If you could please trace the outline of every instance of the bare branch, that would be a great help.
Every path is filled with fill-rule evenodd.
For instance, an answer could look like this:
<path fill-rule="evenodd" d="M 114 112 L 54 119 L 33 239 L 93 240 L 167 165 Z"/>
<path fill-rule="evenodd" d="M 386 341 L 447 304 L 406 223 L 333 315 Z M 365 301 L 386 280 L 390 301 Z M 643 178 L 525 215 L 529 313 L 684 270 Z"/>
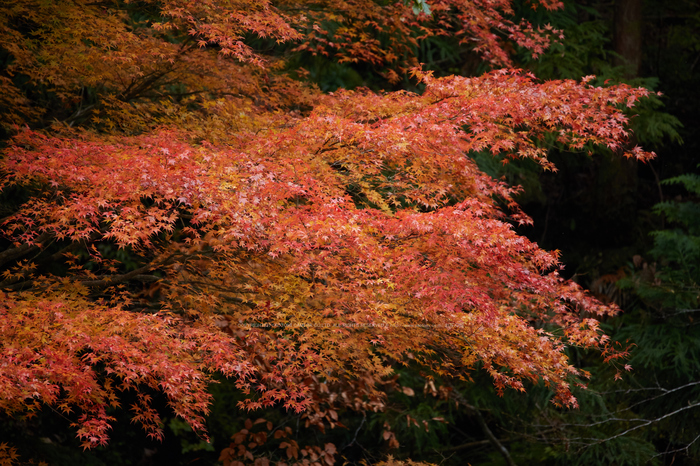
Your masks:
<path fill-rule="evenodd" d="M 695 439 L 684 447 L 677 449 L 669 451 L 666 451 L 653 456 L 652 458 L 655 458 L 660 456 L 664 456 L 669 454 L 676 453 L 684 451 L 688 453 L 690 447 L 699 439 L 700 439 L 700 435 L 699 435 L 695 437 Z"/>
<path fill-rule="evenodd" d="M 675 415 L 683 411 L 694 408 L 700 406 L 700 402 L 696 402 L 683 407 L 659 417 L 655 419 L 618 419 L 616 420 L 631 422 L 642 422 L 642 424 L 632 427 L 620 433 L 608 438 L 598 440 L 596 443 L 598 444 L 610 441 L 615 439 L 626 435 L 631 432 L 650 425 L 657 422 Z"/>
<path fill-rule="evenodd" d="M 499 439 L 495 436 L 486 423 L 479 409 L 468 403 L 464 397 L 456 390 L 452 390 L 452 396 L 455 400 L 464 405 L 471 412 L 475 415 L 480 426 L 489 441 L 503 457 L 509 466 L 517 466 L 511 457 L 507 449 Z"/>

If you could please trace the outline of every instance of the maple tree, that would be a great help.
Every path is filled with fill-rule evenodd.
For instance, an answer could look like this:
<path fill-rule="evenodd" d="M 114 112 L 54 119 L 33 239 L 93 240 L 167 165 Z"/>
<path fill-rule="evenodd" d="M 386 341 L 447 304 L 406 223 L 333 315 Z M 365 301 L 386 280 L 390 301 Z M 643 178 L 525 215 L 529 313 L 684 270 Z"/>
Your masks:
<path fill-rule="evenodd" d="M 217 1 L 77 2 L 66 4 L 15 0 L 0 6 L 0 45 L 6 60 L 0 80 L 5 109 L 1 121 L 8 136 L 0 163 L 2 193 L 9 199 L 0 226 L 6 247 L 2 252 L 0 407 L 7 413 L 32 413 L 46 404 L 71 417 L 85 448 L 107 443 L 112 415 L 126 391 L 138 394 L 132 417 L 154 438 L 162 436 L 161 417 L 150 401 L 153 391 L 162 392 L 173 411 L 204 436 L 212 373 L 227 375 L 247 397 L 240 407 L 248 410 L 277 405 L 305 413 L 310 424 L 336 426 L 340 410 L 382 410 L 386 390 L 401 387 L 390 375 L 400 366 L 417 366 L 430 375 L 465 380 L 474 369 L 488 372 L 498 390 L 525 390 L 524 381 L 544 381 L 561 405 L 576 406 L 570 388 L 587 377 L 567 360 L 566 346 L 598 348 L 609 361 L 622 354 L 610 348 L 596 318 L 616 312 L 559 276 L 557 256 L 514 232 L 513 223 L 530 221 L 513 200 L 518 190 L 481 172 L 469 155 L 477 152 L 531 159 L 552 170 L 547 148 L 555 143 L 579 151 L 599 144 L 642 161 L 653 155 L 628 145 L 626 109 L 648 93 L 625 85 L 599 87 L 571 80 L 541 82 L 522 70 L 498 69 L 477 77 L 436 77 L 417 66 L 412 46 L 425 35 L 450 34 L 476 43 L 475 49 L 496 66 L 510 66 L 507 50 L 511 41 L 538 54 L 557 31 L 509 21 L 510 0 L 490 0 L 379 4 L 371 1 L 327 5 L 316 2 Z M 323 53 L 341 61 L 374 63 L 390 83 L 409 71 L 423 91 L 378 93 L 363 89 L 326 94 L 284 72 L 284 57 L 255 50 L 251 36 L 294 45 L 294 53 Z M 304 450 L 332 463 L 334 446 Z M 541 1 L 541 7 L 556 8 L 557 2 Z"/>

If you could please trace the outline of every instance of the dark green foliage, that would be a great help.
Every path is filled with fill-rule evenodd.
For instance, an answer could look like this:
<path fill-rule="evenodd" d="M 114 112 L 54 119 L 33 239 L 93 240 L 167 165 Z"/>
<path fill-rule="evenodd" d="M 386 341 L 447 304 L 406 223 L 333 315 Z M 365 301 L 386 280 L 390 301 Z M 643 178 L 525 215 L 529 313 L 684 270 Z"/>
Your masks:
<path fill-rule="evenodd" d="M 645 304 L 650 307 L 668 312 L 683 312 L 691 315 L 697 306 L 700 296 L 700 287 L 697 283 L 700 279 L 700 204 L 697 199 L 700 194 L 700 176 L 690 173 L 663 181 L 665 185 L 682 185 L 689 192 L 685 197 L 680 195 L 675 200 L 658 203 L 654 208 L 654 212 L 663 216 L 668 224 L 668 228 L 652 232 L 654 247 L 649 253 L 656 263 L 646 264 L 629 279 L 622 281 L 621 286 L 633 287 Z"/>

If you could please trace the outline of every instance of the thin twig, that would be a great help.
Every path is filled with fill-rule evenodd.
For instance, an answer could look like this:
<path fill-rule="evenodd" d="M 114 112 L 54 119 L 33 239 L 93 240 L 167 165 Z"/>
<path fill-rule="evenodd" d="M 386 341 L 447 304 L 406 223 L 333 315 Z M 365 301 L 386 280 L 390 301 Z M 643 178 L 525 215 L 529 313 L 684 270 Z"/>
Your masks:
<path fill-rule="evenodd" d="M 359 427 L 356 430 L 353 438 L 351 442 L 342 449 L 341 451 L 351 446 L 356 443 L 356 440 L 358 435 L 366 420 L 366 414 L 363 414 L 363 418 L 361 422 Z"/>
<path fill-rule="evenodd" d="M 666 414 L 655 419 L 645 420 L 647 419 L 633 419 L 629 420 L 625 419 L 618 419 L 624 421 L 635 421 L 637 422 L 644 421 L 643 423 L 636 426 L 630 428 L 620 433 L 608 438 L 598 440 L 597 444 L 607 442 L 623 436 L 633 431 L 660 421 L 667 418 L 686 410 L 694 408 L 700 406 L 700 401 L 678 409 L 672 412 Z"/>
<path fill-rule="evenodd" d="M 504 458 L 508 466 L 517 466 L 511 457 L 507 449 L 499 439 L 495 436 L 486 423 L 479 409 L 468 403 L 464 397 L 456 390 L 452 390 L 452 397 L 457 401 L 462 404 L 476 416 L 482 430 L 490 442 Z"/>

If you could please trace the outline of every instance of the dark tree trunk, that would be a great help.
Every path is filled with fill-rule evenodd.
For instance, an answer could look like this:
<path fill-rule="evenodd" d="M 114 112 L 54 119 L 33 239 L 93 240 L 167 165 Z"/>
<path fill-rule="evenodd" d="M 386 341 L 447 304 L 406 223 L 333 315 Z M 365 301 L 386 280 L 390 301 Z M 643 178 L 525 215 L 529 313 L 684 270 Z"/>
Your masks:
<path fill-rule="evenodd" d="M 625 77 L 631 78 L 639 75 L 642 61 L 642 0 L 616 0 L 614 20 L 614 50 L 620 56 L 615 60 L 615 64 L 625 66 Z"/>

